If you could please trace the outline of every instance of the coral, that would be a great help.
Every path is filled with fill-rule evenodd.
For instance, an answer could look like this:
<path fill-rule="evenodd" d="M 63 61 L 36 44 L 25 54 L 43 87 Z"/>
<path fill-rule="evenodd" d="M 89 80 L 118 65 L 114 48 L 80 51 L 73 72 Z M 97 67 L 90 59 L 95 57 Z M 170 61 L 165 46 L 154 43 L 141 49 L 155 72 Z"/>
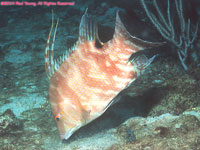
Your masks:
<path fill-rule="evenodd" d="M 148 17 L 159 32 L 162 36 L 165 39 L 170 42 L 177 47 L 177 53 L 180 61 L 182 65 L 185 70 L 188 70 L 188 67 L 186 63 L 188 56 L 188 50 L 192 48 L 195 40 L 197 36 L 198 28 L 198 22 L 196 25 L 196 29 L 193 31 L 191 31 L 192 27 L 190 18 L 186 21 L 184 17 L 183 12 L 182 0 L 175 0 L 176 11 L 178 16 L 178 20 L 175 21 L 175 18 L 173 21 L 172 13 L 170 10 L 170 5 L 174 5 L 168 0 L 167 3 L 168 1 L 167 13 L 166 18 L 163 14 L 161 10 L 158 5 L 156 0 L 153 1 L 153 4 L 156 10 L 158 17 L 148 10 L 147 6 L 144 0 L 141 0 L 142 5 Z M 181 31 L 179 32 L 177 28 L 175 28 L 175 24 L 179 24 L 179 27 Z"/>

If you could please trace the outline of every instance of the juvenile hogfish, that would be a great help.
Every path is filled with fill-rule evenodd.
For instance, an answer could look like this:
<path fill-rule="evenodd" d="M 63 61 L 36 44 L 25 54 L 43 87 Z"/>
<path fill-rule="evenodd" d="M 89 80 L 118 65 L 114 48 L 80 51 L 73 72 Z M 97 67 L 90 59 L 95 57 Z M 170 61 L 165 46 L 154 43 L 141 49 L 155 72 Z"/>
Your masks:
<path fill-rule="evenodd" d="M 86 11 L 82 17 L 79 28 L 79 38 L 74 47 L 70 49 L 71 53 L 66 52 L 59 60 L 53 60 L 53 53 L 55 38 L 58 22 L 56 25 L 53 37 L 52 43 L 50 46 L 50 38 L 53 27 L 53 21 L 48 38 L 45 51 L 45 66 L 47 74 L 50 79 L 49 94 L 49 99 L 54 117 L 60 134 L 60 139 L 67 139 L 76 131 L 83 126 L 89 123 L 100 116 L 114 103 L 115 103 L 120 92 L 127 88 L 150 63 L 154 60 L 155 56 L 148 60 L 145 56 L 140 56 L 133 60 L 129 60 L 132 54 L 144 49 L 159 45 L 162 43 L 155 43 L 144 41 L 133 36 L 131 36 L 124 26 L 119 17 L 118 11 L 116 14 L 116 20 L 115 31 L 112 39 L 106 43 L 102 43 L 99 39 L 96 25 L 92 19 L 88 15 Z M 96 42 L 100 42 L 101 47 L 97 49 Z"/>

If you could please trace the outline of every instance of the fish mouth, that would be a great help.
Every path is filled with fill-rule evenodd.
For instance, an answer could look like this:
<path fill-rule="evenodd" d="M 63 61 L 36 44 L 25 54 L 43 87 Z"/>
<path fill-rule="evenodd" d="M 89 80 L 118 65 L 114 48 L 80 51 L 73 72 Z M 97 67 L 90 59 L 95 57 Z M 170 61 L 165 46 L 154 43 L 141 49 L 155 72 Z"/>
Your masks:
<path fill-rule="evenodd" d="M 65 133 L 67 134 L 60 134 L 60 139 L 62 140 L 66 140 L 70 138 L 70 137 L 73 133 L 69 131 L 67 132 Z"/>
<path fill-rule="evenodd" d="M 67 140 L 67 138 L 68 140 L 73 133 L 72 130 L 70 130 L 65 133 L 67 134 L 65 134 L 63 139 Z"/>
<path fill-rule="evenodd" d="M 64 134 L 64 138 L 63 139 L 67 140 L 68 139 L 72 136 L 71 135 L 81 127 L 81 124 L 76 125 L 74 128 L 73 128 L 67 131 L 65 135 Z M 63 137 L 62 133 L 60 136 L 62 136 Z"/>

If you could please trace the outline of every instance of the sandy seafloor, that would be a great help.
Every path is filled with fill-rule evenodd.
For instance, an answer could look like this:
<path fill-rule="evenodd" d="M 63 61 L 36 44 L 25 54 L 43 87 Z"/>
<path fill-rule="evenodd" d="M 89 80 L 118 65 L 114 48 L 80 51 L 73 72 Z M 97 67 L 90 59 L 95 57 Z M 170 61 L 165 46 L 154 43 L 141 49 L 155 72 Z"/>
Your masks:
<path fill-rule="evenodd" d="M 55 56 L 57 57 L 62 54 L 72 46 L 78 38 L 78 29 L 81 17 L 87 7 L 88 13 L 96 16 L 99 26 L 99 37 L 105 42 L 111 39 L 114 31 L 115 17 L 116 10 L 120 10 L 120 16 L 126 27 L 130 33 L 143 39 L 158 42 L 165 41 L 150 22 L 144 12 L 138 0 L 127 1 L 114 1 L 116 0 L 104 1 L 76 0 L 74 6 L 50 6 L 52 7 L 40 6 L 33 7 L 25 6 L 0 6 L 0 149 L 5 150 L 108 150 L 190 150 L 200 150 L 200 60 L 200 37 L 198 32 L 197 37 L 191 52 L 196 52 L 195 56 L 193 55 L 188 62 L 189 71 L 184 71 L 176 54 L 176 49 L 171 43 L 167 43 L 163 46 L 147 50 L 144 52 L 148 57 L 159 54 L 154 61 L 146 70 L 124 93 L 120 101 L 109 109 L 99 118 L 79 130 L 67 141 L 61 141 L 52 115 L 50 105 L 48 101 L 48 90 L 49 82 L 46 76 L 44 66 L 44 51 L 48 34 L 51 26 L 51 11 L 54 10 L 54 17 L 60 19 L 55 45 Z M 185 15 L 191 18 L 191 26 L 195 25 L 200 15 L 200 4 L 198 0 L 193 0 L 186 7 Z"/>

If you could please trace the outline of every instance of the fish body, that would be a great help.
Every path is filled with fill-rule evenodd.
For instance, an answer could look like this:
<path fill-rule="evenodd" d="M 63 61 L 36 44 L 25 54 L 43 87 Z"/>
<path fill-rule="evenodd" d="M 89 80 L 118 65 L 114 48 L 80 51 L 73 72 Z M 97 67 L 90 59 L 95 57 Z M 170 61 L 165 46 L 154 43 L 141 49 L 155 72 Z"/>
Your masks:
<path fill-rule="evenodd" d="M 50 79 L 49 92 L 49 101 L 51 105 L 52 111 L 57 124 L 61 139 L 67 139 L 76 131 L 81 127 L 87 124 L 102 115 L 110 106 L 116 102 L 116 97 L 134 81 L 138 76 L 153 60 L 155 56 L 149 59 L 143 56 L 138 57 L 133 60 L 129 60 L 132 54 L 144 49 L 159 45 L 162 43 L 155 43 L 144 41 L 135 37 L 131 36 L 125 28 L 119 17 L 118 11 L 116 15 L 116 20 L 115 31 L 112 39 L 105 43 L 101 42 L 98 36 L 97 27 L 93 20 L 88 17 L 87 10 L 82 17 L 79 29 L 79 38 L 74 47 L 70 51 L 72 52 L 68 55 L 65 55 L 55 62 L 53 56 L 53 50 L 55 39 L 55 35 L 58 22 L 56 25 L 52 43 L 50 49 L 50 38 L 53 26 L 50 31 L 46 47 L 45 54 L 46 70 L 47 74 Z M 101 44 L 100 48 L 96 48 L 96 42 Z"/>

